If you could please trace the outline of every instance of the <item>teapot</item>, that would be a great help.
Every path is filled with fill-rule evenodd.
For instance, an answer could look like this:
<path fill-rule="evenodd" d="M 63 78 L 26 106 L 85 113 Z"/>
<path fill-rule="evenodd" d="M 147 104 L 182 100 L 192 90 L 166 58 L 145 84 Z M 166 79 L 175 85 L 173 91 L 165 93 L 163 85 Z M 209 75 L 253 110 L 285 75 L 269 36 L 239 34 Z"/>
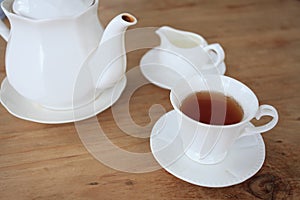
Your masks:
<path fill-rule="evenodd" d="M 0 19 L 0 34 L 7 43 L 5 62 L 7 78 L 11 86 L 20 94 L 30 100 L 46 108 L 58 110 L 64 110 L 71 109 L 85 105 L 101 94 L 101 92 L 117 83 L 124 76 L 126 69 L 126 54 L 124 44 L 124 34 L 128 26 L 136 24 L 136 18 L 130 14 L 124 13 L 117 16 L 108 24 L 104 31 L 99 21 L 97 13 L 98 5 L 98 0 L 82 12 L 74 15 L 55 18 L 41 19 L 34 19 L 14 13 L 12 8 L 14 0 L 4 0 L 1 5 L 10 23 L 10 30 Z"/>

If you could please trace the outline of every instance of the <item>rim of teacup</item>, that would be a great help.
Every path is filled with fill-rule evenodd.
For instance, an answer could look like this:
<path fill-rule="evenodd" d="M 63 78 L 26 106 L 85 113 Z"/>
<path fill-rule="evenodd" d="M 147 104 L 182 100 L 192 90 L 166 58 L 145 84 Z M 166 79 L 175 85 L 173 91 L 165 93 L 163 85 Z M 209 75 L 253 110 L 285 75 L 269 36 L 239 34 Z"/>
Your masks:
<path fill-rule="evenodd" d="M 51 18 L 41 19 L 37 19 L 24 16 L 14 13 L 13 8 L 12 10 L 14 0 L 3 0 L 1 3 L 1 7 L 6 16 L 12 16 L 18 19 L 19 19 L 34 23 L 42 23 L 60 20 L 73 20 L 80 17 L 81 16 L 93 9 L 96 9 L 97 11 L 99 0 L 94 0 L 94 2 L 86 9 L 71 16 L 63 16 Z"/>
<path fill-rule="evenodd" d="M 256 113 L 259 107 L 259 102 L 257 97 L 253 91 L 250 88 L 240 81 L 236 79 L 223 75 L 198 75 L 198 74 L 192 76 L 188 78 L 184 78 L 178 81 L 177 82 L 171 89 L 170 96 L 170 101 L 174 110 L 184 118 L 190 122 L 206 127 L 214 127 L 218 128 L 222 127 L 225 128 L 229 128 L 239 126 L 243 124 L 249 123 L 255 116 Z M 256 108 L 254 108 L 255 111 L 243 117 L 243 119 L 239 122 L 234 124 L 226 125 L 220 125 L 208 124 L 194 120 L 193 119 L 189 117 L 180 110 L 180 105 L 177 105 L 176 100 L 176 96 L 174 90 L 178 87 L 184 83 L 189 83 L 195 79 L 197 78 L 203 79 L 212 78 L 219 78 L 223 80 L 229 80 L 229 81 L 239 85 L 246 89 L 249 94 L 254 97 L 254 103 Z M 241 106 L 244 112 L 245 111 L 243 106 L 241 104 Z M 189 93 L 189 95 L 193 93 L 194 91 Z M 188 95 L 183 98 L 184 100 Z M 179 102 L 182 103 L 182 101 Z M 204 90 L 207 91 L 209 90 Z M 234 97 L 233 98 L 236 100 Z"/>

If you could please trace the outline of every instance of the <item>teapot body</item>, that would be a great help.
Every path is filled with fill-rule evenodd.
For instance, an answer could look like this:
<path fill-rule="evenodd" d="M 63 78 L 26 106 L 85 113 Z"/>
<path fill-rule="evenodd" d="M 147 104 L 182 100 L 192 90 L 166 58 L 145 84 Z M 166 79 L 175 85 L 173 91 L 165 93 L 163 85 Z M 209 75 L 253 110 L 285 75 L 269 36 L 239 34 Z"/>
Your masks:
<path fill-rule="evenodd" d="M 12 8 L 13 0 L 6 0 L 2 3 L 2 7 L 9 20 L 11 27 L 7 42 L 6 57 L 6 71 L 8 80 L 15 90 L 23 96 L 46 107 L 56 109 L 68 109 L 72 108 L 72 101 L 74 86 L 82 64 L 92 51 L 96 49 L 103 33 L 103 29 L 99 21 L 97 13 L 98 5 L 98 0 L 95 0 L 94 4 L 89 7 L 83 12 L 73 16 L 60 18 L 35 20 L 17 15 L 12 12 Z M 85 104 L 88 100 L 84 98 L 86 92 L 90 91 L 83 89 L 81 95 L 78 99 L 77 105 Z M 88 79 L 85 87 L 92 88 L 88 81 Z"/>

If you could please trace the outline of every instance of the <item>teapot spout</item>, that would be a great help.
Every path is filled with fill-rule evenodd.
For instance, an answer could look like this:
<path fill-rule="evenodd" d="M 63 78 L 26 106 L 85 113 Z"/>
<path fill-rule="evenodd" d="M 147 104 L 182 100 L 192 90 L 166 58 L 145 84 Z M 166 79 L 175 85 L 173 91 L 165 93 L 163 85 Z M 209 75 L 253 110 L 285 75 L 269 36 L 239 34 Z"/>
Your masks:
<path fill-rule="evenodd" d="M 120 14 L 111 20 L 107 26 L 103 34 L 102 38 L 100 42 L 100 45 L 107 41 L 108 40 L 113 38 L 124 33 L 128 27 L 136 24 L 137 23 L 137 19 L 132 15 L 128 13 L 124 13 Z"/>
<path fill-rule="evenodd" d="M 97 48 L 92 55 L 88 59 L 89 65 L 92 69 L 91 68 L 92 75 L 96 89 L 102 91 L 106 89 L 115 85 L 124 75 L 126 71 L 126 54 L 124 36 L 125 32 L 128 27 L 133 25 L 137 23 L 137 19 L 132 15 L 128 13 L 122 13 L 111 20 L 104 31 L 102 38 Z"/>

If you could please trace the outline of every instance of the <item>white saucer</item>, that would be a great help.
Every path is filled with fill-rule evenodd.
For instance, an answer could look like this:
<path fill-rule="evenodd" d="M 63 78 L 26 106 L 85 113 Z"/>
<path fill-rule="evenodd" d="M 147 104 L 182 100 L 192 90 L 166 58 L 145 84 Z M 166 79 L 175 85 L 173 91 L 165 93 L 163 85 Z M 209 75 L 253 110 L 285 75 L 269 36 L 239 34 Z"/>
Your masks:
<path fill-rule="evenodd" d="M 178 125 L 176 121 L 176 116 L 175 111 L 171 111 L 159 119 L 154 126 L 151 134 L 150 141 L 151 150 L 155 158 L 162 167 L 167 171 L 178 178 L 190 183 L 200 186 L 211 187 L 225 187 L 237 184 L 243 182 L 257 173 L 264 163 L 265 155 L 265 147 L 262 136 L 259 134 L 252 136 L 246 136 L 239 139 L 229 151 L 225 159 L 220 163 L 212 165 L 208 165 L 200 164 L 190 159 L 183 153 L 182 144 L 179 134 Z"/>
<path fill-rule="evenodd" d="M 160 57 L 169 57 L 172 53 L 160 49 L 157 47 L 148 51 L 141 59 L 140 64 L 141 71 L 145 78 L 154 84 L 162 88 L 170 90 L 175 83 L 180 79 L 193 75 L 197 71 L 193 70 L 184 70 L 178 71 L 170 65 L 180 65 L 187 62 L 179 58 L 176 59 L 173 54 L 172 61 L 165 59 L 162 60 Z M 220 65 L 220 70 L 216 69 L 211 73 L 225 74 L 226 68 L 225 64 L 223 61 Z M 211 56 L 213 60 L 216 59 L 216 55 L 212 53 Z"/>
<path fill-rule="evenodd" d="M 58 124 L 78 121 L 86 119 L 96 115 L 108 108 L 114 103 L 118 100 L 122 93 L 125 88 L 127 80 L 125 75 L 124 78 L 118 82 L 115 86 L 103 92 L 99 97 L 89 104 L 74 110 L 66 110 L 62 111 L 52 110 L 45 108 L 25 98 L 15 91 L 15 89 L 11 86 L 6 77 L 3 81 L 1 85 L 0 100 L 2 104 L 8 111 L 8 112 L 17 117 L 26 120 L 40 123 L 53 124 Z"/>

